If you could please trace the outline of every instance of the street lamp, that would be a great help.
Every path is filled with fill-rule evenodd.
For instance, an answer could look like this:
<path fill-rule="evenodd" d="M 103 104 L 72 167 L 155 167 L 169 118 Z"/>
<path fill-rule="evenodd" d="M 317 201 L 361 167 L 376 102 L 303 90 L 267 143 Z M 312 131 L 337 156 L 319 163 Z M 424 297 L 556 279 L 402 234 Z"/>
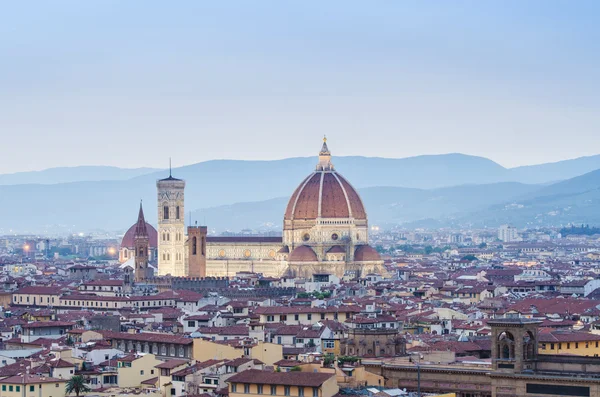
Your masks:
<path fill-rule="evenodd" d="M 423 355 L 419 353 L 416 354 L 418 361 L 416 362 L 417 370 L 417 397 L 421 397 L 421 393 L 420 376 L 420 360 L 423 359 Z"/>

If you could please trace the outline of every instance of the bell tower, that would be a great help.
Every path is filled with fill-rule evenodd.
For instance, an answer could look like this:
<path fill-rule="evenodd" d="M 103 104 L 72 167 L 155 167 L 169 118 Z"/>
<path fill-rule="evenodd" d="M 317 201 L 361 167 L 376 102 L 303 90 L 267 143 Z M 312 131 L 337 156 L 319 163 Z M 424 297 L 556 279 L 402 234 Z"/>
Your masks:
<path fill-rule="evenodd" d="M 188 226 L 188 255 L 189 277 L 206 277 L 206 244 L 207 226 Z"/>
<path fill-rule="evenodd" d="M 538 356 L 538 328 L 541 321 L 532 319 L 514 318 L 507 318 L 488 321 L 488 323 L 491 327 L 492 346 L 491 351 L 492 355 L 493 371 L 509 373 L 519 373 L 526 371 L 535 370 L 535 366 Z"/>
<path fill-rule="evenodd" d="M 158 276 L 170 275 L 176 277 L 183 277 L 189 275 L 185 258 L 184 193 L 185 181 L 173 177 L 170 168 L 169 173 L 169 177 L 157 181 L 158 237 Z"/>
<path fill-rule="evenodd" d="M 142 203 L 141 202 L 134 236 L 135 264 L 134 276 L 135 282 L 139 282 L 144 281 L 147 277 L 149 257 L 149 237 L 142 207 Z"/>

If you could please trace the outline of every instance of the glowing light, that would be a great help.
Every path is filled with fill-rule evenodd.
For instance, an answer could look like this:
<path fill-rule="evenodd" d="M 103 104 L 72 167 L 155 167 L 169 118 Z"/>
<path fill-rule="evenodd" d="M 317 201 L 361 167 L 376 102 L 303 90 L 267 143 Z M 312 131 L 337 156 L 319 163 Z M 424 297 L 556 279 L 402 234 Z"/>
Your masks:
<path fill-rule="evenodd" d="M 108 253 L 111 255 L 114 255 L 116 252 L 115 248 L 111 247 L 108 249 Z"/>

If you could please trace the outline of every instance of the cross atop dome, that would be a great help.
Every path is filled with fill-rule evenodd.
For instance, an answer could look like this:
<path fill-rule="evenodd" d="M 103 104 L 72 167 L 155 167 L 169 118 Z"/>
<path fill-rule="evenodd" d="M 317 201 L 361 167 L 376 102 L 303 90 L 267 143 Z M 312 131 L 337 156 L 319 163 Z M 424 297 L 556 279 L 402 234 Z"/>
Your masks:
<path fill-rule="evenodd" d="M 331 154 L 328 148 L 327 143 L 327 139 L 324 135 L 322 147 L 319 153 L 319 162 L 316 168 L 317 171 L 334 171 L 334 167 L 331 161 Z"/>

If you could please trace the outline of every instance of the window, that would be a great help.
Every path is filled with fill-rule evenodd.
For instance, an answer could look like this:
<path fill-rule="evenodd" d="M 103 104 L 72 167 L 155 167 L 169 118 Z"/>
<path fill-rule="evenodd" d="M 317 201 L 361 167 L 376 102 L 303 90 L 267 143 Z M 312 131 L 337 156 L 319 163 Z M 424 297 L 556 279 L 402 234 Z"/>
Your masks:
<path fill-rule="evenodd" d="M 325 340 L 323 343 L 324 348 L 328 349 L 332 349 L 335 348 L 335 341 L 333 340 Z"/>
<path fill-rule="evenodd" d="M 280 321 L 287 321 L 287 315 L 280 315 Z"/>
<path fill-rule="evenodd" d="M 168 206 L 165 205 L 163 208 L 163 219 L 168 220 L 169 218 L 169 210 Z"/>
<path fill-rule="evenodd" d="M 18 384 L 16 387 L 16 392 L 20 392 L 20 387 Z"/>
<path fill-rule="evenodd" d="M 195 321 L 188 321 L 188 327 L 195 327 Z"/>
<path fill-rule="evenodd" d="M 308 315 L 307 313 L 307 318 L 309 321 L 312 320 L 312 315 L 310 312 Z"/>
<path fill-rule="evenodd" d="M 294 320 L 297 321 L 299 320 L 299 315 L 297 314 L 294 315 Z"/>
<path fill-rule="evenodd" d="M 244 392 L 245 394 L 249 394 L 250 392 L 250 385 L 248 384 L 244 384 Z"/>
<path fill-rule="evenodd" d="M 11 385 L 9 385 L 9 391 L 12 392 L 13 390 L 13 386 Z"/>
<path fill-rule="evenodd" d="M 154 373 L 154 369 L 151 370 L 151 375 L 155 374 Z"/>
<path fill-rule="evenodd" d="M 34 385 L 30 385 L 29 390 L 30 392 L 34 392 L 35 391 L 35 387 Z"/>
<path fill-rule="evenodd" d="M 197 238 L 195 237 L 193 237 L 192 242 L 192 255 L 196 255 L 197 253 Z"/>
<path fill-rule="evenodd" d="M 579 343 L 577 342 L 576 341 L 575 346 L 576 349 L 579 348 Z"/>
<path fill-rule="evenodd" d="M 180 208 L 178 205 L 176 208 L 176 219 L 180 219 Z"/>
<path fill-rule="evenodd" d="M 6 385 L 2 385 L 2 391 L 6 391 Z"/>
<path fill-rule="evenodd" d="M 257 385 L 257 394 L 263 394 L 263 385 Z"/>
<path fill-rule="evenodd" d="M 272 385 L 271 386 L 271 395 L 276 395 L 277 387 L 278 386 Z"/>
<path fill-rule="evenodd" d="M 320 317 L 321 315 L 321 320 L 324 320 L 325 318 L 325 313 L 321 313 Z"/>
<path fill-rule="evenodd" d="M 555 344 L 553 343 L 550 344 L 550 349 L 553 350 L 554 350 Z"/>
<path fill-rule="evenodd" d="M 304 397 L 304 387 L 299 386 L 298 389 L 298 396 L 300 397 Z"/>
<path fill-rule="evenodd" d="M 233 383 L 231 386 L 231 390 L 232 392 L 236 392 L 237 390 L 237 384 Z"/>
<path fill-rule="evenodd" d="M 171 395 L 175 395 L 176 393 L 176 389 L 175 388 L 171 388 Z"/>
<path fill-rule="evenodd" d="M 570 349 L 570 343 L 567 343 L 567 349 Z"/>
<path fill-rule="evenodd" d="M 273 322 L 274 320 L 274 316 L 272 315 L 268 315 L 267 317 L 267 321 L 269 322 Z"/>
<path fill-rule="evenodd" d="M 317 387 L 313 387 L 313 397 L 319 397 L 319 389 Z"/>
<path fill-rule="evenodd" d="M 286 396 L 290 396 L 290 388 L 291 390 L 290 386 L 284 386 L 284 395 Z"/>

